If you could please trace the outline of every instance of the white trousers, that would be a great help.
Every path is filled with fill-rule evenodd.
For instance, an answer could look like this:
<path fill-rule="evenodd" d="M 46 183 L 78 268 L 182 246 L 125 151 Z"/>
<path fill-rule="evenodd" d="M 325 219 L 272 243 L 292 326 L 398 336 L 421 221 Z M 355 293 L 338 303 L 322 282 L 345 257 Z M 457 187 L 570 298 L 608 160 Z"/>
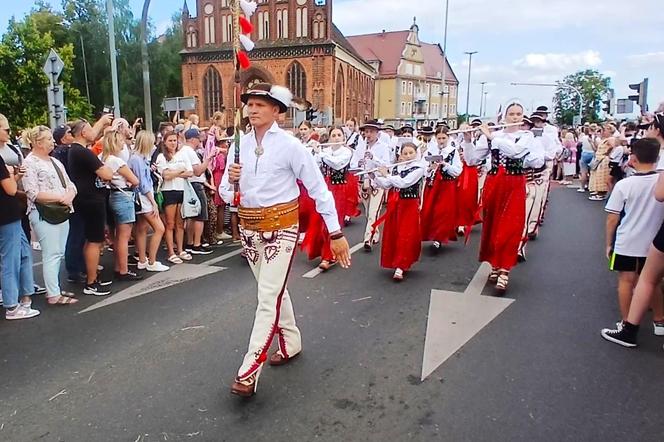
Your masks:
<path fill-rule="evenodd" d="M 362 190 L 361 195 L 362 201 L 367 219 L 367 223 L 364 236 L 364 242 L 368 242 L 372 241 L 372 226 L 377 219 L 382 206 L 384 195 L 384 189 L 373 189 L 366 193 Z M 380 235 L 379 229 L 377 227 L 373 240 L 375 242 L 379 241 Z"/>
<path fill-rule="evenodd" d="M 237 380 L 245 380 L 257 372 L 268 357 L 267 353 L 275 336 L 278 340 L 280 354 L 288 359 L 301 351 L 301 335 L 296 323 L 291 300 L 286 286 L 289 272 L 297 245 L 298 233 L 298 224 L 287 229 L 271 232 L 259 232 L 241 229 L 242 244 L 252 271 L 257 282 L 257 293 L 258 303 L 248 349 L 238 373 Z"/>

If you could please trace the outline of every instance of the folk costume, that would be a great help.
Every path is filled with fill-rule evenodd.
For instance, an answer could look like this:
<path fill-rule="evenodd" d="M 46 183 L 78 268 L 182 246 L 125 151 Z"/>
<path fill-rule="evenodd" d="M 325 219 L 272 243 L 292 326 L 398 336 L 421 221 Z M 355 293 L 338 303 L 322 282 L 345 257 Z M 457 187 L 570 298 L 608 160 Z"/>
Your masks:
<path fill-rule="evenodd" d="M 434 247 L 439 248 L 441 243 L 446 244 L 457 239 L 459 199 L 458 178 L 462 174 L 463 166 L 455 141 L 448 140 L 448 144 L 444 146 L 437 145 L 427 151 L 427 156 L 442 156 L 446 165 L 434 161 L 429 168 L 423 192 L 423 198 L 421 214 L 421 241 L 434 241 Z"/>
<path fill-rule="evenodd" d="M 258 304 L 247 352 L 239 369 L 232 391 L 241 395 L 253 395 L 263 363 L 268 359 L 267 353 L 274 337 L 278 340 L 279 351 L 270 357 L 270 363 L 282 363 L 299 354 L 302 348 L 300 331 L 297 326 L 287 286 L 287 279 L 295 252 L 298 235 L 298 203 L 299 191 L 297 180 L 301 181 L 315 202 L 316 210 L 324 219 L 328 231 L 335 232 L 341 230 L 333 198 L 313 157 L 299 141 L 280 128 L 275 121 L 267 131 L 259 144 L 254 130 L 243 136 L 240 142 L 239 161 L 244 167 L 239 181 L 240 201 L 239 213 L 242 243 L 249 264 L 256 280 Z M 240 97 L 245 105 L 250 97 L 257 96 L 278 103 L 282 113 L 286 112 L 293 96 L 286 88 L 259 83 Z M 225 192 L 232 191 L 227 167 L 221 185 Z M 234 143 L 231 149 L 233 155 L 237 148 Z"/>
<path fill-rule="evenodd" d="M 480 222 L 479 207 L 479 178 L 481 166 L 469 165 L 465 157 L 465 142 L 460 142 L 459 152 L 462 163 L 463 169 L 458 181 L 458 202 L 457 225 L 460 231 L 467 234 L 475 223 Z"/>
<path fill-rule="evenodd" d="M 384 190 L 376 186 L 374 179 L 367 175 L 363 175 L 361 185 L 360 196 L 364 207 L 367 218 L 367 224 L 365 229 L 364 240 L 365 250 L 370 251 L 372 245 L 378 242 L 380 234 L 378 229 L 374 232 L 372 226 L 376 220 L 383 204 L 384 194 Z M 391 156 L 389 146 L 378 140 L 371 144 L 367 142 L 364 151 L 359 149 L 355 151 L 355 156 L 360 159 L 356 163 L 364 170 L 374 169 L 376 167 L 389 165 Z M 371 121 L 366 123 L 363 127 L 371 127 L 379 130 L 381 126 L 375 121 Z"/>
<path fill-rule="evenodd" d="M 483 135 L 474 146 L 467 145 L 466 159 L 473 164 L 478 164 L 489 157 L 491 166 L 485 184 L 482 197 L 483 217 L 483 224 L 479 258 L 480 262 L 488 262 L 493 266 L 489 281 L 497 283 L 497 289 L 502 292 L 507 288 L 509 271 L 517 262 L 517 252 L 521 241 L 525 219 L 525 203 L 526 195 L 524 169 L 524 158 L 529 154 L 533 155 L 532 161 L 538 158 L 542 159 L 544 153 L 533 147 L 533 132 L 520 130 L 512 132 L 500 131 L 493 133 L 493 140 L 489 140 Z"/>
<path fill-rule="evenodd" d="M 327 185 L 333 197 L 340 226 L 344 221 L 344 217 L 351 214 L 358 206 L 348 207 L 349 186 L 353 186 L 353 191 L 357 196 L 357 181 L 352 182 L 348 180 L 350 163 L 353 153 L 351 149 L 343 144 L 329 148 L 324 148 L 315 155 L 316 162 L 320 167 Z M 316 213 L 310 218 L 309 230 L 301 248 L 307 253 L 310 260 L 320 256 L 323 261 L 334 262 L 334 257 L 330 249 L 330 234 L 322 216 Z"/>
<path fill-rule="evenodd" d="M 397 166 L 393 169 L 391 175 L 384 177 L 380 176 L 376 177 L 376 185 L 383 189 L 388 189 L 387 209 L 384 215 L 376 222 L 376 226 L 384 222 L 385 223 L 381 253 L 381 267 L 395 269 L 394 280 L 403 280 L 403 272 L 410 270 L 411 266 L 419 260 L 421 250 L 420 231 L 419 194 L 422 179 L 425 173 L 425 166 L 421 163 L 415 163 Z"/>

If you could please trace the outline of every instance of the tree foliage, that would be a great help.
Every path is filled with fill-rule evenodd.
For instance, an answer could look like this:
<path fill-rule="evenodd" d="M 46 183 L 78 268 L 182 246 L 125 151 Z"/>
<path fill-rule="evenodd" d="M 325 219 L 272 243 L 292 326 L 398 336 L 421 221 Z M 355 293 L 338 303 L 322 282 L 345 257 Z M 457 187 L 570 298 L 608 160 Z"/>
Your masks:
<path fill-rule="evenodd" d="M 585 70 L 566 76 L 560 83 L 556 90 L 554 101 L 555 101 L 555 113 L 557 121 L 566 125 L 572 125 L 574 117 L 578 115 L 580 106 L 579 98 L 579 94 L 575 92 L 573 88 L 577 89 L 583 97 L 583 101 L 582 118 L 583 122 L 595 122 L 599 121 L 599 115 L 602 98 L 606 93 L 610 86 L 610 78 L 604 76 L 597 71 L 593 70 Z"/>
<path fill-rule="evenodd" d="M 68 118 L 89 117 L 100 111 L 104 105 L 112 104 L 112 91 L 105 0 L 61 0 L 61 12 L 56 12 L 44 0 L 37 0 L 32 11 L 21 20 L 11 19 L 7 30 L 0 43 L 0 68 L 3 74 L 0 80 L 0 111 L 9 117 L 11 123 L 18 127 L 47 122 L 46 88 L 48 81 L 42 70 L 46 55 L 51 48 L 56 49 L 66 64 L 59 81 L 64 85 L 65 104 L 68 109 Z M 140 18 L 133 15 L 128 0 L 114 0 L 117 61 L 121 112 L 129 119 L 144 115 L 140 44 Z M 151 73 L 151 93 L 154 121 L 164 116 L 160 106 L 163 98 L 182 94 L 180 51 L 183 47 L 180 14 L 174 15 L 171 25 L 164 35 L 157 37 L 153 24 L 149 25 L 148 45 Z"/>

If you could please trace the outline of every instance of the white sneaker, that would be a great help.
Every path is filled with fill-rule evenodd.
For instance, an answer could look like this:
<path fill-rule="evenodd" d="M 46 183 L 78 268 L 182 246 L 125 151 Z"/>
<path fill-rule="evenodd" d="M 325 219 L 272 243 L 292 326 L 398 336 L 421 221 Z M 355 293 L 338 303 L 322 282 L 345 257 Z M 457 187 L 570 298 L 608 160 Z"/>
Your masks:
<path fill-rule="evenodd" d="M 664 336 L 664 322 L 653 322 L 654 334 L 654 335 L 659 336 Z"/>
<path fill-rule="evenodd" d="M 144 262 L 140 262 L 140 260 L 137 264 L 137 269 L 141 270 L 145 270 L 149 265 L 149 263 L 147 260 Z"/>
<path fill-rule="evenodd" d="M 156 260 L 154 264 L 150 264 L 148 263 L 146 267 L 146 270 L 150 272 L 161 272 L 168 271 L 169 267 L 164 265 L 160 262 Z"/>
<path fill-rule="evenodd" d="M 440 249 L 441 247 L 441 243 L 437 241 L 434 241 L 433 243 L 433 247 L 436 249 Z"/>
<path fill-rule="evenodd" d="M 585 193 L 585 189 L 582 187 L 578 189 L 577 188 L 577 192 L 581 193 Z"/>
<path fill-rule="evenodd" d="M 223 234 L 217 235 L 216 234 L 217 239 L 222 240 L 229 240 L 233 237 L 225 232 L 221 233 Z"/>
<path fill-rule="evenodd" d="M 15 308 L 6 310 L 6 316 L 5 316 L 7 320 L 14 320 L 27 319 L 38 316 L 41 312 L 39 310 L 33 309 L 28 305 L 20 305 Z"/>

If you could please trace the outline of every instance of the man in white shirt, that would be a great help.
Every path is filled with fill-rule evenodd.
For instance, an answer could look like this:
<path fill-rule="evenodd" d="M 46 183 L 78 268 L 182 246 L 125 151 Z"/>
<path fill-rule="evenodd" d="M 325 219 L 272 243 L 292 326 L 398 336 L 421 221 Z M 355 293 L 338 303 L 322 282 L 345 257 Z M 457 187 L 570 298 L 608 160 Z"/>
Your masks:
<path fill-rule="evenodd" d="M 364 249 L 368 252 L 372 252 L 372 245 L 378 243 L 380 234 L 378 228 L 372 235 L 373 229 L 373 225 L 377 218 L 383 204 L 384 190 L 375 185 L 374 179 L 369 175 L 364 175 L 360 194 L 367 218 L 367 224 L 365 229 L 364 242 Z M 375 119 L 366 123 L 362 128 L 365 134 L 366 146 L 363 151 L 357 150 L 356 153 L 360 159 L 358 162 L 359 167 L 365 170 L 373 169 L 390 164 L 391 155 L 389 146 L 383 143 L 379 139 L 380 131 L 382 127 Z"/>
<path fill-rule="evenodd" d="M 232 145 L 228 158 L 233 159 L 237 148 L 240 153 L 240 164 L 228 162 L 220 187 L 226 192 L 232 192 L 235 184 L 239 185 L 241 233 L 242 242 L 248 261 L 258 285 L 258 304 L 248 349 L 231 390 L 233 394 L 246 397 L 254 394 L 263 363 L 269 359 L 270 365 L 284 365 L 301 352 L 301 335 L 296 323 L 286 283 L 298 237 L 298 202 L 299 190 L 296 180 L 301 180 L 324 220 L 331 237 L 330 247 L 335 258 L 344 269 L 350 267 L 350 253 L 348 244 L 341 231 L 333 198 L 313 157 L 299 141 L 277 126 L 276 121 L 280 114 L 287 111 L 293 96 L 287 88 L 260 83 L 255 86 L 240 97 L 246 107 L 253 130 L 242 137 L 239 146 Z M 275 336 L 278 337 L 279 350 L 268 357 L 268 351 Z"/>
<path fill-rule="evenodd" d="M 209 166 L 209 158 L 204 158 L 202 162 L 197 152 L 201 143 L 199 129 L 192 128 L 184 132 L 185 144 L 180 147 L 179 153 L 187 158 L 191 164 L 193 169 L 193 176 L 188 179 L 200 202 L 201 210 L 197 217 L 187 219 L 186 234 L 186 242 L 185 251 L 192 254 L 201 255 L 205 255 L 213 253 L 211 249 L 202 245 L 202 237 L 204 229 L 204 225 L 208 220 L 208 205 L 207 196 L 205 190 L 206 177 L 205 173 Z"/>

